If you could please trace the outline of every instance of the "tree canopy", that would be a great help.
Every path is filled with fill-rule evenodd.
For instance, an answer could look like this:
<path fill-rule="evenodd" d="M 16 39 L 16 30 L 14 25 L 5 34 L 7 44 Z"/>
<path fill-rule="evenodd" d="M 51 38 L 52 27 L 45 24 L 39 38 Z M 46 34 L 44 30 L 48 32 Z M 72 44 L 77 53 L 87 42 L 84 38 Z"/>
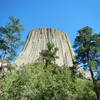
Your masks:
<path fill-rule="evenodd" d="M 22 44 L 21 39 L 21 33 L 23 29 L 21 22 L 20 24 L 20 19 L 15 18 L 11 16 L 10 18 L 9 16 L 9 20 L 10 20 L 5 26 L 1 26 L 0 29 L 0 59 L 5 59 L 10 61 L 11 60 L 15 57 L 17 53 L 16 52 L 16 51 L 20 46 Z"/>
<path fill-rule="evenodd" d="M 40 63 L 37 63 L 35 64 L 23 66 L 24 67 L 20 70 L 17 70 L 10 72 L 5 73 L 1 81 L 1 77 L 0 79 L 0 87 L 1 85 L 0 92 L 0 100 L 94 100 L 95 98 L 95 94 L 93 90 L 93 85 L 92 87 L 91 81 L 87 80 L 83 80 L 83 79 L 76 78 L 76 81 L 73 82 L 71 74 L 71 71 L 66 69 L 63 69 L 59 66 L 50 65 L 50 63 L 46 69 L 42 68 L 44 67 L 44 65 Z"/>
<path fill-rule="evenodd" d="M 44 60 L 45 66 L 46 68 L 49 64 L 54 63 L 56 62 L 54 61 L 58 58 L 59 58 L 56 54 L 58 50 L 58 48 L 53 45 L 55 44 L 48 42 L 47 45 L 47 49 L 46 50 L 42 50 L 40 54 L 43 60 Z"/>
<path fill-rule="evenodd" d="M 74 44 L 74 46 L 76 54 L 76 59 L 77 59 L 79 63 L 83 63 L 83 64 L 86 68 L 88 66 L 87 61 L 91 60 L 91 61 L 96 65 L 92 67 L 96 68 L 96 66 L 98 66 L 100 60 L 99 55 L 100 57 L 100 44 L 99 46 L 100 38 L 100 34 L 93 34 L 92 28 L 88 27 L 85 27 L 81 29 L 78 31 L 78 36 L 76 36 Z"/>

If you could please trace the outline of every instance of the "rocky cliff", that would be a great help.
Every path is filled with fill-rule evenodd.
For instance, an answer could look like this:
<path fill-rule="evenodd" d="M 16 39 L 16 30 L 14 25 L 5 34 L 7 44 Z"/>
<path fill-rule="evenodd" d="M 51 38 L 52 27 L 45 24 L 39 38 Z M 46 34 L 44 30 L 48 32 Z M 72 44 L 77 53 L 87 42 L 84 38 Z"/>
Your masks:
<path fill-rule="evenodd" d="M 66 33 L 60 31 L 55 29 L 47 28 L 40 28 L 38 29 L 34 29 L 28 34 L 24 49 L 22 51 L 19 55 L 14 62 L 14 64 L 18 65 L 16 66 L 21 66 L 26 64 L 33 63 L 38 59 L 39 59 L 41 50 L 43 50 L 47 48 L 47 43 L 50 42 L 54 43 L 54 45 L 58 48 L 60 49 L 58 50 L 57 54 L 59 57 L 60 58 L 56 60 L 56 64 L 59 64 L 57 65 L 68 67 L 73 65 L 72 60 L 74 56 L 72 48 L 70 44 L 70 42 Z"/>

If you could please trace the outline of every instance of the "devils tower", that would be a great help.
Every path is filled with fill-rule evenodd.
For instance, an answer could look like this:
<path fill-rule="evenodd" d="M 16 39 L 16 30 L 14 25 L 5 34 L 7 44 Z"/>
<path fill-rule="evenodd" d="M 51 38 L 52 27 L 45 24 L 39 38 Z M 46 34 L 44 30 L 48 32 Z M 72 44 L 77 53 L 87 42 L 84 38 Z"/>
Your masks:
<path fill-rule="evenodd" d="M 33 29 L 28 35 L 26 40 L 25 45 L 22 51 L 19 55 L 14 62 L 14 64 L 17 64 L 15 65 L 20 66 L 28 64 L 35 63 L 36 60 L 39 59 L 41 50 L 43 50 L 47 48 L 47 43 L 50 42 L 54 43 L 55 46 L 59 49 L 57 53 L 57 56 L 59 56 L 59 59 L 56 60 L 56 64 L 57 64 L 61 66 L 69 67 L 73 65 L 72 60 L 74 56 L 72 48 L 70 44 L 69 38 L 68 38 L 67 34 L 58 30 L 50 28 L 40 28 L 38 29 Z"/>

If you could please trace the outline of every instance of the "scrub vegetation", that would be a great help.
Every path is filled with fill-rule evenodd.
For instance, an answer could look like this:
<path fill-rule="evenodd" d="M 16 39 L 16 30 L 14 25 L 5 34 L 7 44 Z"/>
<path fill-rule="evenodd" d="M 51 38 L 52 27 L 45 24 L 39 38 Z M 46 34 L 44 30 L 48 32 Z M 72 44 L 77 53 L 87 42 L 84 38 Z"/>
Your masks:
<path fill-rule="evenodd" d="M 94 91 L 93 90 L 93 86 L 91 81 L 89 80 L 79 78 L 75 76 L 75 78 L 74 82 L 71 74 L 71 70 L 67 69 L 64 69 L 59 66 L 52 64 L 48 65 L 48 67 L 44 69 L 44 65 L 41 63 L 35 63 L 37 64 L 27 65 L 22 68 L 23 69 L 17 70 L 13 70 L 12 72 L 8 72 L 3 74 L 2 79 L 0 79 L 0 100 L 95 100 L 96 96 Z"/>

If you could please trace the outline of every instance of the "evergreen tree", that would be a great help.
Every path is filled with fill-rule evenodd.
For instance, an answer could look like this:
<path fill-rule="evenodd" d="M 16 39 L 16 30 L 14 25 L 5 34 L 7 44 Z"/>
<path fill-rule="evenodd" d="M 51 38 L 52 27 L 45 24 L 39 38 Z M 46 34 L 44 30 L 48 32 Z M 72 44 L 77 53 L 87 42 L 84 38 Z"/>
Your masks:
<path fill-rule="evenodd" d="M 92 28 L 91 28 L 87 26 L 88 27 L 85 27 L 79 30 L 78 32 L 78 36 L 76 36 L 74 44 L 74 48 L 75 48 L 77 63 L 78 62 L 82 64 L 84 65 L 82 66 L 89 68 L 89 72 L 90 71 L 94 86 L 94 90 L 95 90 L 97 96 L 97 100 L 99 100 L 100 98 L 97 86 L 97 83 L 94 77 L 93 70 L 93 69 L 97 69 L 96 68 L 100 63 L 99 64 L 100 60 L 100 56 L 99 58 L 100 54 L 100 47 L 99 43 L 100 39 L 100 34 L 93 34 Z"/>
<path fill-rule="evenodd" d="M 71 72 L 72 81 L 75 82 L 76 80 L 77 72 L 78 64 L 74 59 L 73 62 L 73 66 L 69 67 L 69 69 Z"/>
<path fill-rule="evenodd" d="M 5 59 L 9 61 L 13 59 L 16 55 L 16 51 L 21 44 L 22 44 L 21 39 L 21 33 L 23 29 L 22 28 L 22 24 L 20 24 L 20 20 L 11 16 L 10 18 L 9 16 L 10 22 L 8 22 L 5 26 L 1 26 L 0 29 L 0 59 L 4 60 Z"/>
<path fill-rule="evenodd" d="M 47 50 L 42 50 L 40 54 L 45 63 L 45 67 L 46 67 L 50 64 L 55 63 L 55 61 L 58 57 L 57 55 L 56 57 L 57 50 L 58 52 L 58 48 L 53 46 L 55 45 L 54 44 L 49 42 L 47 44 Z"/>

